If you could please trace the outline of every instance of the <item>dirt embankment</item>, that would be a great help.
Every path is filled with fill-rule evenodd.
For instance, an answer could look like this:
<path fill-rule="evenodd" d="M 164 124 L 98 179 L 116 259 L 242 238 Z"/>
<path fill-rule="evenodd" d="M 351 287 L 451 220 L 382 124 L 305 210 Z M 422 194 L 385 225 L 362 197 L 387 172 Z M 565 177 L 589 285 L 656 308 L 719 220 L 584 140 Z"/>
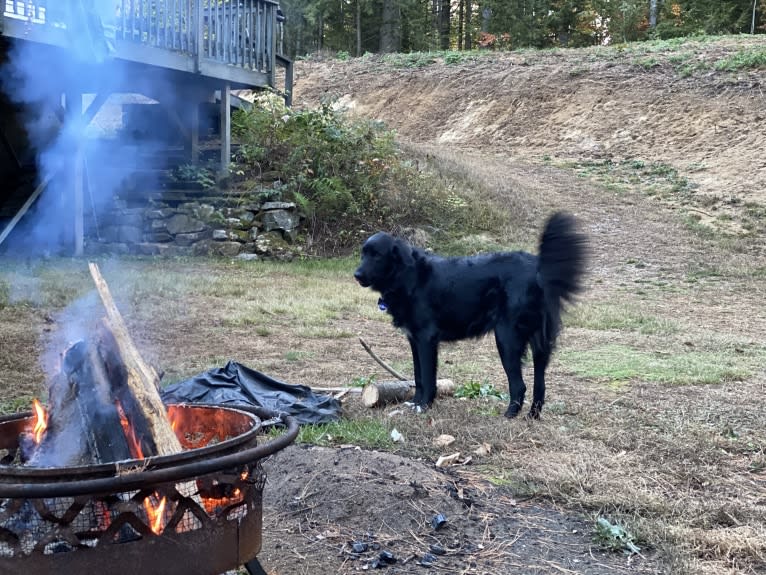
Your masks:
<path fill-rule="evenodd" d="M 499 153 L 510 158 L 579 162 L 597 160 L 658 162 L 676 169 L 706 197 L 705 206 L 714 209 L 750 203 L 766 204 L 766 68 L 741 68 L 730 72 L 718 69 L 747 52 L 765 49 L 766 37 L 760 36 L 687 43 L 676 47 L 646 46 L 560 51 L 495 53 L 451 64 L 435 57 L 428 65 L 402 67 L 415 60 L 369 57 L 349 61 L 315 60 L 298 62 L 294 93 L 297 105 L 313 105 L 330 96 L 359 114 L 385 121 L 403 140 Z"/>

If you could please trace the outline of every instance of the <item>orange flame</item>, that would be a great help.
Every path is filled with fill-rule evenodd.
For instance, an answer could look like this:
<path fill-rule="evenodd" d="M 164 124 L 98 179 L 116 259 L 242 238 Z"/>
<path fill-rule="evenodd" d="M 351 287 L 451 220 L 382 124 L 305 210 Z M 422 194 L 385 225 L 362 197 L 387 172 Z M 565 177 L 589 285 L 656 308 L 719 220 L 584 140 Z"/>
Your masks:
<path fill-rule="evenodd" d="M 39 444 L 41 442 L 43 434 L 45 433 L 48 423 L 48 415 L 45 409 L 37 399 L 33 399 L 33 406 L 36 416 L 36 421 L 33 430 L 35 444 Z"/>
<path fill-rule="evenodd" d="M 160 501 L 158 505 L 154 506 L 151 500 L 151 497 L 147 497 L 144 501 L 144 507 L 150 523 L 150 527 L 153 532 L 158 535 L 161 534 L 164 528 L 164 514 L 166 503 L 166 497 L 163 497 Z"/>
<path fill-rule="evenodd" d="M 144 459 L 144 455 L 141 446 L 140 442 L 136 436 L 135 429 L 131 426 L 126 414 L 119 400 L 115 405 L 119 415 L 121 427 L 122 427 L 124 435 L 127 441 L 131 456 L 137 459 Z"/>
<path fill-rule="evenodd" d="M 154 494 L 144 499 L 143 505 L 149 522 L 149 526 L 153 533 L 158 535 L 162 533 L 165 521 L 164 518 L 167 500 L 164 496 L 155 506 L 154 501 L 160 498 L 156 492 Z M 130 423 L 123 407 L 119 401 L 115 401 L 115 406 L 117 410 L 124 435 L 127 441 L 131 456 L 137 459 L 144 459 L 143 449 L 139 440 L 135 433 L 135 429 Z"/>

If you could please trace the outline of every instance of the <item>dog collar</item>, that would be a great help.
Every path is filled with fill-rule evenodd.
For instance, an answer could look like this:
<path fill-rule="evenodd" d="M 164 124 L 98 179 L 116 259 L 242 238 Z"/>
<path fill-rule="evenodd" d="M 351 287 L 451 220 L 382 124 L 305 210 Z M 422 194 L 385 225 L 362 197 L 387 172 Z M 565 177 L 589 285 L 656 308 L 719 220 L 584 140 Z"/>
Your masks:
<path fill-rule="evenodd" d="M 381 296 L 378 301 L 378 306 L 380 310 L 381 311 L 385 311 L 387 310 L 387 306 L 385 302 Z"/>

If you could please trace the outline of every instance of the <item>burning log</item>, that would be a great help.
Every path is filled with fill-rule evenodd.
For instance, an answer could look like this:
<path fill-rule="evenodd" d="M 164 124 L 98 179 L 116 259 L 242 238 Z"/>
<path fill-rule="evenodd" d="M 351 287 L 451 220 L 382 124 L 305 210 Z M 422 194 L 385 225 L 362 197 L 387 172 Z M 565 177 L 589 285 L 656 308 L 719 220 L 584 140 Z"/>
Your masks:
<path fill-rule="evenodd" d="M 178 453 L 183 449 L 174 431 L 158 391 L 158 378 L 154 370 L 144 362 L 129 335 L 126 326 L 96 265 L 90 264 L 91 273 L 107 312 L 107 317 L 90 337 L 71 346 L 63 355 L 60 373 L 55 376 L 49 388 L 49 412 L 46 432 L 39 431 L 46 426 L 41 424 L 23 438 L 23 457 L 30 465 L 47 467 L 70 466 L 104 463 Z"/>
<path fill-rule="evenodd" d="M 144 437 L 144 456 L 155 455 L 168 455 L 182 451 L 182 447 L 172 428 L 158 390 L 159 379 L 155 371 L 143 361 L 130 336 L 120 313 L 115 304 L 108 287 L 95 263 L 90 263 L 89 268 L 107 313 L 107 328 L 102 335 L 101 355 L 105 359 L 110 378 L 118 391 L 118 399 L 127 413 L 136 413 L 141 426 L 145 428 L 146 433 L 136 435 Z M 136 420 L 131 422 L 135 429 Z"/>
<path fill-rule="evenodd" d="M 91 461 L 100 463 L 131 459 L 131 452 L 125 436 L 121 431 L 119 414 L 112 399 L 112 391 L 108 373 L 96 346 L 92 342 L 80 341 L 71 347 L 65 356 L 63 370 L 71 387 L 72 395 L 77 406 L 82 430 L 89 453 Z"/>

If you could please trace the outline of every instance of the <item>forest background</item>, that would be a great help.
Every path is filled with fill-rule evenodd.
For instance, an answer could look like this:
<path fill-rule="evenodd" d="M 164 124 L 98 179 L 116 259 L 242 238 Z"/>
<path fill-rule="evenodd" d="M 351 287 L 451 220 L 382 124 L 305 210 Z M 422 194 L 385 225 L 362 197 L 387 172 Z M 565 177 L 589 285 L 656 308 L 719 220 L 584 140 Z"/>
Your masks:
<path fill-rule="evenodd" d="M 435 50 L 468 50 L 481 47 L 490 49 L 572 47 L 611 44 L 648 39 L 662 39 L 701 34 L 766 33 L 766 0 L 485 0 L 480 2 L 466 0 L 281 0 L 281 7 L 286 17 L 282 40 L 283 51 L 293 58 L 324 50 L 351 57 L 371 53 L 412 52 Z"/>

